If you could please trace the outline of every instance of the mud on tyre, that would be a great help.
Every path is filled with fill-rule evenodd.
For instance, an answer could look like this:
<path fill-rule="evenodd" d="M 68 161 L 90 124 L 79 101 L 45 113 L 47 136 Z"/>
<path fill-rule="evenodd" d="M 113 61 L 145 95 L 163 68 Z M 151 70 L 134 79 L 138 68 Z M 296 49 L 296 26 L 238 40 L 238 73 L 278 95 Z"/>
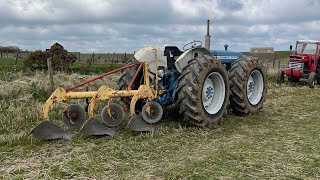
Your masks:
<path fill-rule="evenodd" d="M 256 60 L 241 58 L 232 64 L 232 66 L 229 71 L 230 89 L 231 93 L 230 98 L 230 105 L 232 112 L 238 115 L 253 114 L 258 112 L 263 106 L 266 96 L 266 73 L 264 68 L 262 64 Z"/>
<path fill-rule="evenodd" d="M 191 60 L 188 64 L 182 71 L 182 73 L 179 79 L 178 96 L 178 104 L 180 104 L 180 109 L 179 113 L 184 116 L 184 121 L 193 125 L 201 127 L 204 127 L 219 123 L 222 121 L 222 116 L 226 113 L 229 100 L 229 84 L 227 71 L 221 62 L 216 59 L 209 58 L 205 57 L 198 57 Z"/>

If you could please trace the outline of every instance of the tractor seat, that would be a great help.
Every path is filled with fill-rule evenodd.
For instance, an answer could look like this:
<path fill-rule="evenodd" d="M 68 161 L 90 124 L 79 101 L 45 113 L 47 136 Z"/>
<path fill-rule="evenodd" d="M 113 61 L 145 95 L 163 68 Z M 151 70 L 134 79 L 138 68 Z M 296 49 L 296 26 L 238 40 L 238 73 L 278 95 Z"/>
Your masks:
<path fill-rule="evenodd" d="M 183 52 L 184 51 L 180 51 L 178 47 L 174 46 L 166 46 L 164 52 L 164 56 L 170 57 L 175 56 L 180 56 Z"/>
<path fill-rule="evenodd" d="M 175 69 L 175 65 L 174 64 L 176 60 L 175 58 L 176 56 L 180 56 L 183 52 L 184 51 L 180 51 L 178 47 L 174 46 L 166 46 L 164 52 L 164 56 L 168 57 L 167 58 L 167 65 L 168 69 Z"/>

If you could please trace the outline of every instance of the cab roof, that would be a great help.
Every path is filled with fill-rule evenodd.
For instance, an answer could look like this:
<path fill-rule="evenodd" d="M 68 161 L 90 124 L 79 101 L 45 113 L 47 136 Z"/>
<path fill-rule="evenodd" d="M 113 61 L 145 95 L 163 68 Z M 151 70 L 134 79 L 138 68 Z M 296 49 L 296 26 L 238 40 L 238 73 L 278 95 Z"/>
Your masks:
<path fill-rule="evenodd" d="M 314 40 L 299 40 L 296 42 L 307 43 L 315 43 L 316 45 L 316 43 L 320 44 L 320 41 Z"/>

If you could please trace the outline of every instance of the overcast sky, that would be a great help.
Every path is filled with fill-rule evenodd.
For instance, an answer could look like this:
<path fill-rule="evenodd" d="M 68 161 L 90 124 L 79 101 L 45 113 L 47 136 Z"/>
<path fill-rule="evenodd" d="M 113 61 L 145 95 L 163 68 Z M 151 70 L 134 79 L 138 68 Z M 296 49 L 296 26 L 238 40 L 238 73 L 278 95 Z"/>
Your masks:
<path fill-rule="evenodd" d="M 181 48 L 188 42 L 194 40 L 204 41 L 204 36 L 206 32 L 206 20 L 211 19 L 211 49 L 223 49 L 223 44 L 228 44 L 231 50 L 240 51 L 249 51 L 251 47 L 261 47 L 270 46 L 278 50 L 287 50 L 290 44 L 294 44 L 296 39 L 309 39 L 320 40 L 320 0 L 314 0 L 36 0 L 0 0 L 0 45 L 5 46 L 15 45 L 23 49 L 33 50 L 49 48 L 55 42 L 60 42 L 68 51 L 95 52 L 132 52 L 146 45 L 154 45 L 158 46 L 175 45 Z"/>

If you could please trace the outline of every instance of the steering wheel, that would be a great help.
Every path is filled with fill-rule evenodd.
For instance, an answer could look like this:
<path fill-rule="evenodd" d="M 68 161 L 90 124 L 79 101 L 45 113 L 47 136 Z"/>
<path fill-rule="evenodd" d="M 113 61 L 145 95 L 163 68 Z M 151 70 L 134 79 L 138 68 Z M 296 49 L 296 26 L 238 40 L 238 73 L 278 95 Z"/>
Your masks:
<path fill-rule="evenodd" d="M 194 41 L 196 40 L 193 41 L 188 43 L 183 46 L 183 49 L 184 51 L 195 47 L 201 47 L 202 46 L 202 42 L 200 41 Z"/>

